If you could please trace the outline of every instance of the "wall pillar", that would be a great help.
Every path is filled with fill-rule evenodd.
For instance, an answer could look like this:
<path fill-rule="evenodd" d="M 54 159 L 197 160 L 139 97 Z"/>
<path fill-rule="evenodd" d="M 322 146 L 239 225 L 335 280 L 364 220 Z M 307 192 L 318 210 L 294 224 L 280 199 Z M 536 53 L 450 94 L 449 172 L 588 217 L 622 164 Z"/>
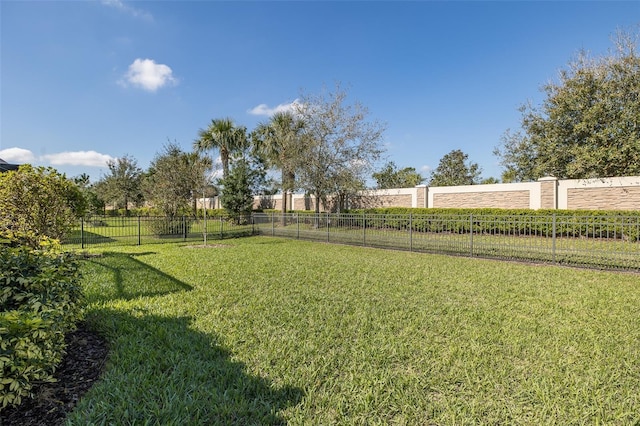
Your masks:
<path fill-rule="evenodd" d="M 558 178 L 551 176 L 546 177 L 538 178 L 538 182 L 540 182 L 540 209 L 558 209 Z"/>
<path fill-rule="evenodd" d="M 428 208 L 428 186 L 426 185 L 420 185 L 416 186 L 417 193 L 417 197 L 416 204 L 414 207 L 423 208 Z"/>

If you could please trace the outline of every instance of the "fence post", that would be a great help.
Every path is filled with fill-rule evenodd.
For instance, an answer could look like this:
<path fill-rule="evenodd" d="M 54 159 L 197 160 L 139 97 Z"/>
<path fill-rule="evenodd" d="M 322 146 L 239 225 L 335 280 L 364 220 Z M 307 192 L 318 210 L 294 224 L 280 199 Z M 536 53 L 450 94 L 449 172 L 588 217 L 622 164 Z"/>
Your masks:
<path fill-rule="evenodd" d="M 471 212 L 470 217 L 470 256 L 473 257 L 473 215 Z"/>
<path fill-rule="evenodd" d="M 186 216 L 183 215 L 182 217 L 183 233 L 183 241 L 186 241 L 187 237 L 187 231 L 186 220 Z"/>
<path fill-rule="evenodd" d="M 272 225 L 272 236 L 276 235 L 275 234 L 275 227 L 274 223 L 275 219 L 275 213 L 271 213 Z"/>
<path fill-rule="evenodd" d="M 220 216 L 220 238 L 221 240 L 224 239 L 223 229 L 224 223 L 223 218 L 224 217 Z"/>
<path fill-rule="evenodd" d="M 84 249 L 84 218 L 81 218 L 81 248 Z"/>
<path fill-rule="evenodd" d="M 363 246 L 366 246 L 366 216 L 365 212 L 363 212 L 362 217 L 363 236 Z"/>
<path fill-rule="evenodd" d="M 140 215 L 138 215 L 137 220 L 138 228 L 137 226 L 138 234 L 138 245 L 141 245 L 141 219 Z"/>
<path fill-rule="evenodd" d="M 410 251 L 413 251 L 413 247 L 412 232 L 412 213 L 410 213 L 409 216 L 409 234 L 410 246 L 409 244 Z"/>
<path fill-rule="evenodd" d="M 206 208 L 203 208 L 203 245 L 206 246 L 207 246 L 207 221 Z M 203 198 L 203 204 L 204 202 L 204 196 Z"/>
<path fill-rule="evenodd" d="M 326 215 L 326 222 L 327 238 L 327 242 L 330 242 L 329 227 L 329 212 L 327 212 Z"/>
<path fill-rule="evenodd" d="M 553 213 L 552 222 L 552 259 L 553 263 L 556 263 L 556 215 L 557 214 Z"/>
<path fill-rule="evenodd" d="M 297 232 L 297 239 L 300 239 L 300 229 L 299 218 L 299 214 L 300 213 L 296 214 L 296 218 Z"/>

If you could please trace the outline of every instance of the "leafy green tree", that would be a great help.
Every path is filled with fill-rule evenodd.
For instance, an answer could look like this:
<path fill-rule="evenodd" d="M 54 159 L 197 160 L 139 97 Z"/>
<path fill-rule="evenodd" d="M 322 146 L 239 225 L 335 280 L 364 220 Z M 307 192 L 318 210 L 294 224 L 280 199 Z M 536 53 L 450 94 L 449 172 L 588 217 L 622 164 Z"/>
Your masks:
<path fill-rule="evenodd" d="M 243 150 L 248 144 L 247 132 L 245 126 L 236 126 L 230 118 L 224 118 L 220 119 L 213 119 L 208 128 L 199 130 L 199 137 L 194 143 L 194 147 L 199 153 L 208 150 L 217 149 L 219 152 L 223 170 L 223 178 L 226 178 L 229 172 L 229 163 L 233 155 L 238 152 Z"/>
<path fill-rule="evenodd" d="M 445 186 L 468 185 L 478 184 L 480 180 L 481 169 L 477 163 L 471 162 L 467 162 L 469 155 L 459 150 L 453 150 L 442 157 L 436 169 L 431 174 L 429 186 Z"/>
<path fill-rule="evenodd" d="M 104 201 L 99 197 L 95 189 L 95 185 L 91 184 L 89 174 L 84 173 L 73 178 L 73 182 L 77 185 L 85 200 L 86 206 L 86 215 L 94 215 L 102 213 L 104 211 L 105 205 Z"/>
<path fill-rule="evenodd" d="M 249 161 L 243 157 L 234 162 L 227 176 L 220 181 L 223 188 L 220 200 L 223 207 L 229 215 L 239 222 L 242 215 L 246 215 L 251 213 L 254 199 L 252 187 L 255 185 L 256 173 L 251 167 Z"/>
<path fill-rule="evenodd" d="M 501 145 L 494 150 L 505 170 L 504 176 L 515 181 L 529 181 L 550 175 L 560 178 L 585 178 L 636 175 L 640 174 L 640 57 L 636 51 L 638 35 L 619 33 L 615 43 L 615 50 L 604 57 L 592 58 L 583 52 L 564 69 L 560 72 L 559 81 L 547 83 L 543 88 L 546 98 L 540 106 L 524 105 L 520 108 L 522 131 L 505 132 Z"/>
<path fill-rule="evenodd" d="M 304 146 L 302 142 L 302 131 L 304 127 L 303 121 L 291 112 L 278 112 L 272 116 L 269 122 L 260 124 L 252 134 L 252 138 L 256 150 L 266 158 L 266 163 L 281 170 L 281 179 L 280 186 L 283 195 L 282 210 L 283 214 L 287 212 L 287 194 L 294 191 L 296 172 L 304 158 Z"/>
<path fill-rule="evenodd" d="M 304 149 L 304 159 L 299 168 L 299 186 L 316 197 L 315 210 L 319 214 L 320 202 L 327 205 L 329 195 L 338 195 L 339 201 L 337 209 L 342 210 L 348 194 L 352 194 L 364 188 L 366 180 L 371 175 L 374 165 L 383 151 L 382 142 L 384 126 L 376 121 L 367 121 L 368 110 L 359 103 L 346 104 L 347 93 L 337 85 L 335 90 L 331 93 L 324 91 L 317 95 L 302 95 L 300 104 L 296 106 L 296 113 L 304 123 L 303 137 Z"/>
<path fill-rule="evenodd" d="M 138 166 L 136 160 L 132 157 L 126 155 L 115 160 L 109 160 L 107 164 L 109 171 L 109 175 L 103 177 L 96 186 L 96 190 L 100 197 L 107 202 L 113 203 L 119 208 L 124 208 L 128 214 L 129 203 L 133 202 L 137 205 L 141 204 L 143 200 L 142 188 L 141 188 L 143 172 Z"/>
<path fill-rule="evenodd" d="M 421 184 L 425 181 L 425 178 L 412 167 L 406 167 L 402 169 L 398 169 L 395 163 L 391 161 L 386 164 L 381 170 L 372 174 L 377 183 L 376 187 L 379 189 L 404 188 L 414 187 Z"/>
<path fill-rule="evenodd" d="M 29 165 L 21 165 L 19 169 L 0 174 L 0 237 L 8 239 L 16 244 L 26 245 L 32 248 L 38 248 L 40 244 L 48 238 L 60 240 L 69 232 L 76 220 L 84 214 L 85 206 L 85 201 L 78 187 L 64 175 L 58 173 L 55 169 L 39 167 L 35 168 Z"/>
<path fill-rule="evenodd" d="M 192 201 L 201 194 L 207 183 L 207 176 L 211 168 L 211 161 L 197 153 L 185 153 L 174 143 L 168 143 L 162 153 L 156 155 L 151 164 L 143 183 L 143 189 L 146 199 L 150 201 L 168 217 L 173 218 L 184 212 Z"/>

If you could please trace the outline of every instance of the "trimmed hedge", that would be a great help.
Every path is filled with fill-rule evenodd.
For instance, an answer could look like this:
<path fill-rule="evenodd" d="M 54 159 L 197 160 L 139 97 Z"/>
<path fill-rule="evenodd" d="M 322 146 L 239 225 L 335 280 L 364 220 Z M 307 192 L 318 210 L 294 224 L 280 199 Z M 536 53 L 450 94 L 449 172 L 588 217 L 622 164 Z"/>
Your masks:
<path fill-rule="evenodd" d="M 640 238 L 640 211 L 563 210 L 497 209 L 492 208 L 472 209 L 403 208 L 394 207 L 373 209 L 351 210 L 347 214 L 364 215 L 367 227 L 403 230 L 408 230 L 411 222 L 411 230 L 419 232 L 441 232 L 468 233 L 473 228 L 473 233 L 552 236 L 555 228 L 555 236 L 622 239 L 634 242 Z"/>
<path fill-rule="evenodd" d="M 68 253 L 56 254 L 49 252 L 35 251 L 25 248 L 0 247 L 0 410 L 10 405 L 19 405 L 24 397 L 29 396 L 34 382 L 54 381 L 53 374 L 65 351 L 64 335 L 74 329 L 75 325 L 82 317 L 82 298 L 79 280 L 78 266 L 74 256 Z"/>
<path fill-rule="evenodd" d="M 148 207 L 142 207 L 140 208 L 132 208 L 127 211 L 124 209 L 110 209 L 106 211 L 104 216 L 111 217 L 147 217 L 166 216 L 160 209 Z M 207 209 L 207 218 L 219 218 L 221 217 L 226 218 L 229 214 L 223 209 Z M 189 209 L 179 213 L 182 215 L 189 217 L 193 217 L 193 211 Z M 196 216 L 199 218 L 203 218 L 203 210 L 198 207 Z M 95 215 L 100 217 L 103 215 Z"/>

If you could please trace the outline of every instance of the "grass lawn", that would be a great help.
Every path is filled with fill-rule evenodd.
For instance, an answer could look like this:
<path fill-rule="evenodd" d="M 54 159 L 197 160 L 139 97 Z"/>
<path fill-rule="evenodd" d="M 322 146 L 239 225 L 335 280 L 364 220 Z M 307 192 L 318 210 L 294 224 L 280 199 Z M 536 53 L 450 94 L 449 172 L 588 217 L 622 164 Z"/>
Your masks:
<path fill-rule="evenodd" d="M 86 395 L 69 418 L 71 424 L 420 424 L 456 425 L 469 424 L 633 424 L 640 421 L 640 281 L 637 275 L 391 251 L 263 237 L 223 240 L 221 245 L 201 249 L 178 244 L 108 248 L 102 257 L 89 258 L 82 263 L 90 324 L 108 338 L 111 354 L 102 380 Z"/>

